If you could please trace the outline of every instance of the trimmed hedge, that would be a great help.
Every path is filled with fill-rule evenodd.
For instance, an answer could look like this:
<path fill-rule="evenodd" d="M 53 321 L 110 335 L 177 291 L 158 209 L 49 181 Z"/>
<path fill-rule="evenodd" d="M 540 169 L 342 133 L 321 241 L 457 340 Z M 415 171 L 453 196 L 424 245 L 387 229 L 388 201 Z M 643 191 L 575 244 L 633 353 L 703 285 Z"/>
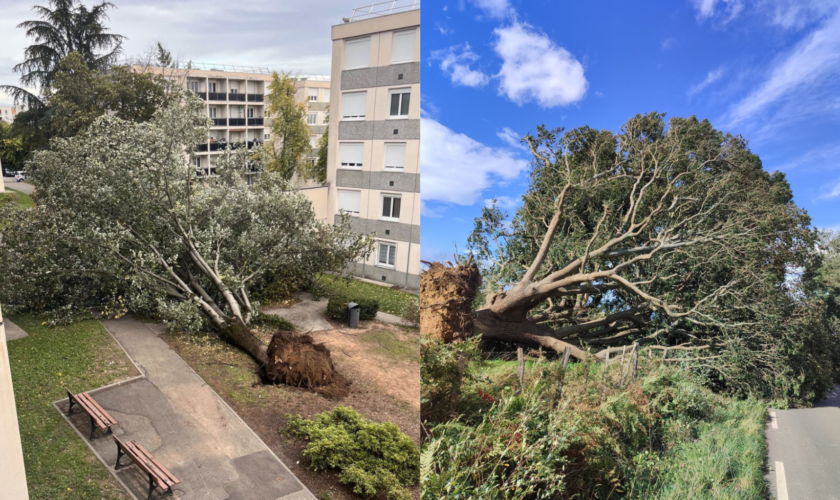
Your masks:
<path fill-rule="evenodd" d="M 370 320 L 375 318 L 379 310 L 379 301 L 375 299 L 357 298 L 350 298 L 346 296 L 338 294 L 334 294 L 329 297 L 326 313 L 329 317 L 338 321 L 347 321 L 347 307 L 350 302 L 354 302 L 360 305 L 360 320 Z"/>

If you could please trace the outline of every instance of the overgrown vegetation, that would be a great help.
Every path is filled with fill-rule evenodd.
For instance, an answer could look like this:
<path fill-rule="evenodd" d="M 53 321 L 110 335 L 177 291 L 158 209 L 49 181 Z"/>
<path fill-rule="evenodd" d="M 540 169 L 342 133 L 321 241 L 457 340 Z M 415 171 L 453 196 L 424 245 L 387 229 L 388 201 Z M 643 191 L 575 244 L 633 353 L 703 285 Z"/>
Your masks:
<path fill-rule="evenodd" d="M 766 404 L 754 399 L 737 401 L 704 388 L 703 380 L 673 363 L 651 360 L 645 352 L 640 358 L 637 378 L 630 355 L 607 366 L 591 361 L 570 365 L 564 373 L 559 361 L 535 360 L 528 365 L 522 391 L 517 390 L 516 362 L 494 361 L 487 364 L 474 359 L 465 365 L 461 348 L 439 343 L 424 349 L 424 361 L 434 369 L 425 368 L 424 402 L 451 406 L 459 418 L 449 421 L 443 411 L 441 423 L 427 422 L 430 435 L 423 457 L 423 498 L 507 499 L 616 498 L 662 499 L 695 498 L 759 499 L 765 492 L 762 468 L 766 453 L 763 438 Z M 451 396 L 452 379 L 461 379 L 457 399 Z M 562 397 L 557 399 L 557 381 L 562 381 Z"/>
<path fill-rule="evenodd" d="M 379 310 L 379 301 L 376 299 L 350 295 L 350 296 L 339 294 L 330 294 L 326 314 L 333 319 L 339 321 L 343 321 L 347 320 L 348 312 L 348 306 L 350 302 L 356 303 L 360 309 L 360 320 L 371 320 L 376 318 L 376 315 Z"/>
<path fill-rule="evenodd" d="M 362 299 L 370 299 L 378 301 L 380 309 L 384 312 L 411 320 L 415 316 L 419 316 L 419 296 L 391 288 L 363 282 L 358 280 L 327 274 L 320 274 L 315 282 L 319 292 L 329 296 L 338 295 Z"/>
<path fill-rule="evenodd" d="M 31 500 L 61 500 L 94 499 L 123 500 L 129 497 L 52 405 L 53 401 L 65 398 L 64 387 L 79 392 L 103 386 L 125 377 L 137 374 L 123 352 L 97 321 L 82 321 L 66 326 L 52 327 L 44 325 L 42 320 L 33 316 L 15 316 L 11 319 L 28 333 L 29 337 L 7 342 L 30 496 Z"/>
<path fill-rule="evenodd" d="M 6 192 L 0 195 L 0 202 L 7 202 L 18 206 L 22 208 L 32 208 L 34 204 L 30 195 L 17 191 L 6 188 Z"/>
<path fill-rule="evenodd" d="M 384 490 L 388 500 L 411 500 L 411 495 L 406 488 L 419 483 L 419 450 L 413 440 L 401 432 L 397 426 L 389 422 L 381 424 L 368 422 L 352 408 L 340 406 L 334 410 L 321 413 L 312 420 L 305 419 L 299 416 L 290 416 L 286 432 L 292 435 L 309 441 L 304 454 L 315 470 L 337 469 L 341 483 L 353 484 L 353 491 L 366 497 L 371 497 Z"/>

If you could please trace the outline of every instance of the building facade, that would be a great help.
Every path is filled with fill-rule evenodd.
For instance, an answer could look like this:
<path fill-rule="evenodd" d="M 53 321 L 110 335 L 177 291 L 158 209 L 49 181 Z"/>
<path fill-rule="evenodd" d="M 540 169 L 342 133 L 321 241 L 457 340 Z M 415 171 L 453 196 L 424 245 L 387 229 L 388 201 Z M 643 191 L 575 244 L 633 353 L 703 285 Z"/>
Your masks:
<path fill-rule="evenodd" d="M 0 106 L 0 120 L 1 120 L 9 124 L 13 123 L 17 111 L 15 107 L 5 106 Z"/>
<path fill-rule="evenodd" d="M 354 264 L 356 276 L 414 290 L 419 289 L 420 255 L 420 6 L 416 3 L 401 12 L 374 13 L 357 20 L 355 15 L 332 28 L 332 60 L 328 167 L 327 182 L 329 186 L 327 213 L 335 220 L 340 220 L 342 210 L 350 215 L 354 229 L 361 233 L 376 233 L 376 248 L 368 260 Z"/>

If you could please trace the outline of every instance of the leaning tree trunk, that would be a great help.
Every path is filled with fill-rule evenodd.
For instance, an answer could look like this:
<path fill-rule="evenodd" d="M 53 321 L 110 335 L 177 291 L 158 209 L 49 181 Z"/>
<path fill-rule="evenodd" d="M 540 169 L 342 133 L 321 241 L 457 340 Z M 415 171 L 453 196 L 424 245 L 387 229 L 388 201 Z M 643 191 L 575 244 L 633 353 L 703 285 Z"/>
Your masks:
<path fill-rule="evenodd" d="M 542 348 L 551 349 L 557 352 L 564 352 L 566 347 L 571 348 L 571 355 L 580 360 L 586 359 L 590 354 L 571 344 L 555 338 L 551 328 L 530 321 L 517 314 L 514 320 L 499 316 L 489 309 L 482 309 L 476 312 L 475 325 L 476 332 L 480 332 L 482 339 L 522 345 L 536 349 Z"/>
<path fill-rule="evenodd" d="M 251 332 L 250 328 L 239 318 L 233 317 L 226 320 L 215 315 L 210 317 L 211 322 L 217 331 L 221 339 L 241 349 L 249 355 L 262 366 L 266 365 L 267 361 L 267 346 Z"/>

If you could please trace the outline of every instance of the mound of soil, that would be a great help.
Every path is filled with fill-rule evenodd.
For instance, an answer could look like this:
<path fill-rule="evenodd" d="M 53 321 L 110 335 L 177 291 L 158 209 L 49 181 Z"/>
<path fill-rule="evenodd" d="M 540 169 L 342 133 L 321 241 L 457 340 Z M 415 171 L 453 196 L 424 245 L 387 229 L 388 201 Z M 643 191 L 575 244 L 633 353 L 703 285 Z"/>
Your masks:
<path fill-rule="evenodd" d="M 482 280 L 479 268 L 472 258 L 467 262 L 459 265 L 445 264 L 438 262 L 428 263 L 428 269 L 421 273 L 421 304 L 420 327 L 421 333 L 447 342 L 467 338 L 473 331 L 472 304 Z"/>
<path fill-rule="evenodd" d="M 263 367 L 262 374 L 264 381 L 268 383 L 281 384 L 317 391 L 329 397 L 341 397 L 345 395 L 350 384 L 335 368 L 328 348 L 321 344 L 315 344 L 311 336 L 305 334 L 301 335 L 286 331 L 279 331 L 274 334 L 268 347 L 267 356 L 267 364 Z"/>

